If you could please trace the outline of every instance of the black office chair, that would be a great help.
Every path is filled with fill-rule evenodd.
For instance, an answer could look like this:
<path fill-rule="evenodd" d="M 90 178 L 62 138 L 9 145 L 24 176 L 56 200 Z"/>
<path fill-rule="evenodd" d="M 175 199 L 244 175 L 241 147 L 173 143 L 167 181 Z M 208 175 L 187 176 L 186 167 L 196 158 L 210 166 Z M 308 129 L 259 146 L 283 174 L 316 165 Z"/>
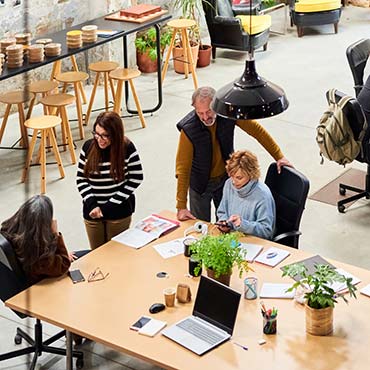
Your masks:
<path fill-rule="evenodd" d="M 0 233 L 0 299 L 4 302 L 15 295 L 19 293 L 28 287 L 24 274 L 11 245 L 7 239 Z M 49 345 L 65 335 L 65 330 L 44 341 L 42 339 L 42 325 L 40 320 L 36 319 L 34 330 L 34 339 L 20 328 L 16 329 L 16 335 L 14 339 L 15 344 L 21 344 L 23 338 L 31 345 L 29 347 L 3 354 L 0 354 L 0 361 L 2 361 L 24 355 L 29 354 L 34 354 L 29 369 L 35 370 L 37 359 L 43 352 L 66 356 L 66 350 Z M 83 353 L 80 351 L 73 351 L 72 354 L 76 359 L 76 368 L 83 368 Z M 28 316 L 14 310 L 19 317 L 24 318 Z"/>
<path fill-rule="evenodd" d="M 339 185 L 339 192 L 341 195 L 345 195 L 347 190 L 358 193 L 337 202 L 338 211 L 341 213 L 345 213 L 345 204 L 349 203 L 362 198 L 370 199 L 370 128 L 368 122 L 368 127 L 362 142 L 362 150 L 356 158 L 355 160 L 367 164 L 367 170 L 365 182 L 365 190 L 341 183 Z M 363 127 L 365 118 L 363 111 L 358 100 L 354 98 L 345 106 L 343 111 L 352 129 L 355 139 L 358 140 L 358 139 Z M 346 94 L 337 90 L 335 94 L 335 98 L 337 102 Z M 329 101 L 328 91 L 326 95 L 327 100 Z M 370 105 L 370 101 L 366 104 Z"/>
<path fill-rule="evenodd" d="M 284 166 L 278 175 L 276 163 L 272 163 L 269 167 L 265 180 L 266 185 L 270 188 L 276 205 L 276 228 L 275 235 L 272 241 L 280 243 L 298 249 L 299 237 L 301 234 L 299 227 L 309 189 L 309 180 L 300 172 L 293 168 Z"/>
<path fill-rule="evenodd" d="M 250 14 L 255 15 L 259 14 L 260 11 L 262 6 L 262 0 L 251 0 L 252 4 L 251 5 L 249 1 L 242 4 L 236 4 L 238 5 L 233 4 L 232 0 L 228 1 L 232 4 L 232 8 L 234 15 L 248 15 Z"/>
<path fill-rule="evenodd" d="M 267 46 L 269 35 L 269 28 L 259 33 L 249 36 L 247 32 L 244 31 L 239 20 L 234 15 L 231 4 L 228 0 L 208 0 L 202 2 L 204 12 L 211 40 L 212 50 L 212 56 L 214 60 L 216 56 L 216 47 L 244 51 L 248 51 L 250 43 L 252 44 L 253 50 L 263 47 L 263 50 L 267 50 Z"/>
<path fill-rule="evenodd" d="M 350 66 L 354 81 L 355 86 L 354 86 L 356 97 L 357 97 L 361 90 L 363 86 L 364 82 L 364 75 L 364 71 L 370 52 L 370 39 L 361 39 L 348 47 L 346 51 L 348 62 Z"/>

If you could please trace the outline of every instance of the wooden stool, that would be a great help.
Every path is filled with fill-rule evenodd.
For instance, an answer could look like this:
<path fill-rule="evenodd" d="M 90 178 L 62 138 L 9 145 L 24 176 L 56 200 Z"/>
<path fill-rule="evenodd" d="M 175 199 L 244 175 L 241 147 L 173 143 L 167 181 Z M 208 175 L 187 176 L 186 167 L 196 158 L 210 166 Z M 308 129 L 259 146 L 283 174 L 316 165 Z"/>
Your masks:
<path fill-rule="evenodd" d="M 66 150 L 67 144 L 70 152 L 72 165 L 76 163 L 76 158 L 72 136 L 67 113 L 66 106 L 71 104 L 75 102 L 75 96 L 68 94 L 63 93 L 61 94 L 57 94 L 46 96 L 39 101 L 44 105 L 45 108 L 54 108 L 56 111 L 56 115 L 60 114 L 59 115 L 62 120 L 61 125 L 62 137 L 62 141 L 64 145 L 64 150 Z"/>
<path fill-rule="evenodd" d="M 28 86 L 28 89 L 32 94 L 33 92 L 34 96 L 31 100 L 26 119 L 28 119 L 31 117 L 33 109 L 37 96 L 38 92 L 43 97 L 47 96 L 48 94 L 58 87 L 58 82 L 54 81 L 46 80 L 39 80 L 41 81 L 36 81 L 32 83 Z M 44 106 L 44 114 L 46 115 L 48 114 L 47 107 Z"/>
<path fill-rule="evenodd" d="M 109 73 L 110 78 L 118 81 L 117 86 L 115 97 L 114 112 L 120 114 L 121 106 L 123 85 L 125 81 L 128 81 L 131 89 L 136 106 L 142 126 L 143 128 L 147 127 L 145 121 L 138 97 L 132 80 L 137 77 L 141 75 L 141 71 L 134 69 L 123 68 L 119 68 Z"/>
<path fill-rule="evenodd" d="M 99 62 L 89 64 L 89 70 L 96 72 L 96 76 L 88 107 L 85 118 L 85 122 L 86 126 L 89 123 L 92 107 L 94 101 L 97 88 L 99 83 L 100 75 L 103 74 L 104 76 L 104 87 L 105 105 L 105 109 L 107 112 L 109 108 L 108 85 L 108 79 L 110 85 L 113 101 L 115 100 L 115 95 L 113 83 L 108 73 L 118 68 L 119 64 L 115 62 L 107 61 L 101 61 Z"/>
<path fill-rule="evenodd" d="M 188 29 L 196 25 L 196 21 L 189 19 L 175 19 L 177 20 L 172 20 L 167 23 L 169 27 L 173 28 L 173 33 L 164 64 L 162 72 L 162 85 L 165 78 L 167 72 L 169 60 L 171 53 L 175 43 L 175 39 L 178 32 L 182 33 L 181 34 L 181 40 L 184 52 L 184 61 L 185 78 L 188 78 L 188 72 L 189 74 L 188 66 L 189 64 L 195 89 L 199 88 L 198 87 L 197 74 L 196 76 L 195 68 L 188 36 Z"/>
<path fill-rule="evenodd" d="M 46 185 L 45 181 L 46 175 L 46 145 L 47 137 L 49 137 L 58 166 L 61 178 L 65 177 L 64 169 L 62 163 L 53 129 L 62 122 L 61 118 L 50 115 L 45 115 L 27 120 L 24 125 L 33 130 L 33 134 L 28 152 L 26 161 L 21 180 L 23 182 L 27 180 L 28 170 L 32 161 L 32 157 L 39 131 L 41 135 L 40 150 L 41 181 L 41 192 L 43 195 L 46 191 Z"/>
<path fill-rule="evenodd" d="M 74 88 L 74 93 L 76 100 L 76 107 L 80 133 L 80 139 L 84 139 L 83 119 L 80 95 L 82 92 L 80 85 L 84 81 L 88 79 L 89 75 L 84 72 L 76 72 L 66 72 L 56 75 L 55 78 L 58 81 L 64 84 L 62 93 L 65 93 L 67 88 L 67 84 L 73 84 Z"/>
<path fill-rule="evenodd" d="M 27 130 L 24 124 L 25 120 L 25 116 L 24 111 L 23 104 L 33 98 L 33 94 L 27 91 L 17 90 L 9 92 L 0 95 L 0 102 L 7 104 L 5 112 L 0 130 L 0 143 L 1 143 L 12 105 L 16 104 L 18 108 L 19 121 L 21 136 L 20 146 L 26 148 L 28 147 L 28 137 Z"/>

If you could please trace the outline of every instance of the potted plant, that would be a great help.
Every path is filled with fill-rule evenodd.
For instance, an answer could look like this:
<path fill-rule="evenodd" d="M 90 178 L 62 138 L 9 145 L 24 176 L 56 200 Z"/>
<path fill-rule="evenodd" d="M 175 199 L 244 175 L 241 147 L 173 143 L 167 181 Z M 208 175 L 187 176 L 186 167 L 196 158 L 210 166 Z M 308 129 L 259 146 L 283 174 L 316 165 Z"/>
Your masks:
<path fill-rule="evenodd" d="M 152 27 L 144 31 L 138 32 L 135 40 L 135 44 L 137 53 L 137 62 L 139 70 L 144 73 L 149 73 L 157 71 L 157 56 L 156 35 L 156 31 L 154 27 Z M 162 55 L 166 47 L 170 44 L 171 38 L 171 32 L 167 27 L 163 27 L 160 32 L 160 37 L 161 53 Z"/>
<path fill-rule="evenodd" d="M 327 335 L 333 332 L 333 309 L 336 302 L 337 304 L 337 298 L 341 298 L 347 303 L 347 298 L 342 294 L 337 294 L 333 288 L 333 283 L 342 283 L 347 292 L 348 289 L 350 297 L 356 297 L 355 292 L 356 288 L 352 283 L 352 278 L 347 278 L 343 275 L 339 274 L 332 266 L 321 264 L 315 265 L 315 271 L 309 275 L 306 266 L 302 263 L 297 263 L 283 267 L 283 276 L 289 276 L 293 278 L 300 278 L 287 290 L 290 291 L 299 287 L 305 291 L 304 297 L 306 302 L 305 306 L 306 318 L 306 330 L 309 334 L 318 335 Z"/>
<path fill-rule="evenodd" d="M 238 269 L 240 278 L 242 275 L 243 271 L 248 272 L 248 264 L 245 258 L 246 252 L 239 245 L 239 237 L 241 233 L 232 233 L 217 235 L 208 235 L 194 243 L 190 247 L 191 251 L 193 252 L 192 257 L 202 263 L 207 270 L 207 274 L 208 276 L 217 280 L 226 285 L 230 285 L 230 279 L 233 267 L 236 265 Z M 202 266 L 200 264 L 194 269 L 195 275 L 198 275 Z"/>

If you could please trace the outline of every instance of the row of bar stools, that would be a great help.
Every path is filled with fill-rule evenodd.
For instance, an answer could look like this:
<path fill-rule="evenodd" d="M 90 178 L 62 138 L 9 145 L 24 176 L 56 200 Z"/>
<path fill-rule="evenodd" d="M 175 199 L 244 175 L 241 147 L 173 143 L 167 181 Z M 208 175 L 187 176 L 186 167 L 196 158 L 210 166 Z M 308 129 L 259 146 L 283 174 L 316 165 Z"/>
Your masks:
<path fill-rule="evenodd" d="M 39 133 L 41 134 L 40 151 L 41 180 L 41 192 L 43 195 L 46 191 L 46 156 L 47 138 L 50 139 L 52 147 L 58 166 L 61 178 L 65 177 L 64 169 L 62 163 L 53 129 L 62 122 L 61 117 L 49 115 L 31 118 L 24 123 L 26 127 L 33 130 L 33 134 L 28 152 L 26 161 L 22 176 L 21 181 L 25 182 L 27 178 L 29 168 L 32 162 L 32 156 L 36 145 L 36 141 Z"/>
<path fill-rule="evenodd" d="M 67 72 L 61 73 L 55 76 L 55 79 L 63 84 L 63 88 L 62 92 L 65 93 L 67 89 L 68 84 L 72 84 L 74 88 L 74 95 L 76 99 L 76 105 L 78 121 L 79 126 L 80 138 L 84 140 L 83 118 L 81 102 L 80 95 L 83 96 L 82 91 L 83 93 L 82 82 L 88 79 L 89 75 L 84 72 L 78 72 L 72 71 L 74 72 Z"/>
<path fill-rule="evenodd" d="M 90 71 L 96 72 L 95 80 L 88 107 L 85 118 L 85 124 L 88 125 L 90 118 L 91 113 L 93 104 L 95 97 L 101 74 L 103 74 L 104 78 L 104 86 L 105 106 L 105 110 L 108 111 L 109 107 L 108 84 L 108 80 L 109 82 L 113 101 L 115 101 L 115 93 L 113 84 L 112 80 L 109 76 L 110 72 L 118 68 L 119 64 L 115 62 L 107 61 L 102 61 L 98 62 L 92 63 L 88 66 Z"/>
<path fill-rule="evenodd" d="M 121 108 L 121 103 L 122 99 L 124 82 L 128 81 L 131 89 L 136 106 L 142 126 L 143 128 L 147 127 L 145 121 L 138 97 L 132 80 L 137 77 L 141 75 L 141 71 L 134 69 L 123 68 L 119 68 L 109 73 L 109 77 L 114 80 L 117 80 L 117 87 L 115 97 L 114 112 L 120 114 Z"/>
<path fill-rule="evenodd" d="M 10 112 L 12 105 L 17 105 L 18 110 L 20 130 L 21 134 L 21 138 L 20 143 L 21 147 L 26 148 L 28 147 L 28 137 L 27 130 L 24 124 L 25 120 L 25 116 L 23 104 L 27 102 L 33 98 L 34 94 L 27 91 L 17 90 L 9 92 L 0 95 L 0 102 L 4 103 L 6 104 L 6 108 L 2 123 L 0 130 L 0 143 L 1 143 Z"/>
<path fill-rule="evenodd" d="M 37 94 L 41 94 L 41 97 L 45 97 L 54 90 L 58 87 L 58 82 L 54 81 L 46 80 L 40 80 L 38 81 L 32 82 L 28 87 L 28 91 L 34 94 L 34 96 L 31 101 L 29 106 L 27 115 L 26 119 L 29 119 L 31 117 L 34 105 L 37 98 Z M 44 105 L 44 113 L 45 115 L 49 113 Z"/>
<path fill-rule="evenodd" d="M 40 101 L 44 106 L 47 110 L 51 111 L 53 107 L 53 112 L 56 108 L 56 115 L 59 115 L 62 121 L 61 122 L 62 141 L 65 151 L 67 146 L 68 146 L 70 153 L 72 165 L 76 163 L 76 158 L 72 136 L 67 113 L 66 106 L 74 103 L 76 99 L 74 95 L 68 94 L 63 93 L 61 94 L 56 94 L 47 96 L 41 99 Z"/>

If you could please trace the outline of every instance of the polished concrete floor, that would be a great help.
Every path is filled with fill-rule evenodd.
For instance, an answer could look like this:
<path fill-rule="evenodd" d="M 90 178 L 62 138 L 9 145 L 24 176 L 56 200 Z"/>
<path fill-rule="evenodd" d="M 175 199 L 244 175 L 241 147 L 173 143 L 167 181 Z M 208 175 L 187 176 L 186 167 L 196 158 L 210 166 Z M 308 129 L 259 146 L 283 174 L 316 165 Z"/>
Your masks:
<path fill-rule="evenodd" d="M 326 161 L 321 166 L 318 148 L 315 139 L 315 129 L 326 106 L 325 91 L 333 87 L 354 95 L 352 78 L 345 55 L 346 47 L 357 40 L 370 37 L 370 9 L 356 8 L 349 6 L 343 11 L 337 36 L 333 32 L 333 25 L 317 27 L 305 30 L 305 36 L 298 39 L 295 28 L 288 28 L 286 35 L 271 35 L 267 52 L 257 51 L 255 57 L 260 75 L 284 88 L 290 102 L 289 110 L 278 116 L 260 121 L 278 142 L 286 157 L 309 178 L 311 194 L 341 174 L 345 169 L 337 164 Z M 175 199 L 176 185 L 174 173 L 178 133 L 175 124 L 191 109 L 190 99 L 193 89 L 191 77 L 187 81 L 170 68 L 163 86 L 163 104 L 160 110 L 152 115 L 146 115 L 147 128 L 143 129 L 137 117 L 125 118 L 125 134 L 136 144 L 143 163 L 145 179 L 137 192 L 137 208 L 133 221 L 163 209 L 175 210 Z M 370 203 L 366 200 L 357 201 L 345 214 L 339 214 L 336 207 L 308 199 L 301 225 L 302 234 L 299 248 L 370 269 L 368 233 L 370 220 Z M 63 233 L 68 247 L 72 250 L 87 248 L 88 244 L 82 220 L 81 201 L 75 185 L 76 165 L 71 165 L 68 153 L 62 153 L 66 176 L 62 180 L 55 165 L 47 166 L 47 194 L 52 198 L 59 227 Z M 28 184 L 22 184 L 20 180 L 25 154 L 23 150 L 0 150 L 0 169 L 1 173 L 0 194 L 0 221 L 12 215 L 24 200 L 40 191 L 40 176 L 38 167 L 32 167 Z M 199 85 L 211 85 L 217 89 L 242 74 L 246 54 L 234 51 L 218 50 L 216 59 L 209 67 L 197 70 Z M 97 343 L 87 342 L 80 347 L 85 351 L 85 369 L 152 369 L 153 366 L 116 352 Z M 32 319 L 21 320 L 12 312 L 1 305 L 0 310 L 0 353 L 14 349 L 13 338 L 16 326 L 32 327 Z M 272 159 L 259 144 L 239 130 L 236 134 L 236 149 L 248 148 L 257 154 L 264 174 Z M 146 75 L 135 81 L 143 107 L 147 108 L 156 105 L 155 93 L 156 83 L 154 75 Z M 65 368 L 64 359 L 50 355 L 44 355 L 39 362 L 42 369 L 60 370 Z M 17 119 L 14 115 L 9 122 L 2 145 L 9 145 L 17 139 L 19 131 Z M 0 363 L 0 369 L 26 369 L 27 357 Z M 78 151 L 82 144 L 78 139 L 76 122 L 71 123 Z M 45 331 L 48 336 L 57 330 L 53 327 L 45 324 Z M 354 163 L 348 166 L 366 170 L 365 165 Z M 69 108 L 70 119 L 75 117 L 75 108 Z M 91 125 L 85 128 L 86 137 L 90 137 Z M 99 94 L 100 106 L 102 101 L 102 90 Z"/>

